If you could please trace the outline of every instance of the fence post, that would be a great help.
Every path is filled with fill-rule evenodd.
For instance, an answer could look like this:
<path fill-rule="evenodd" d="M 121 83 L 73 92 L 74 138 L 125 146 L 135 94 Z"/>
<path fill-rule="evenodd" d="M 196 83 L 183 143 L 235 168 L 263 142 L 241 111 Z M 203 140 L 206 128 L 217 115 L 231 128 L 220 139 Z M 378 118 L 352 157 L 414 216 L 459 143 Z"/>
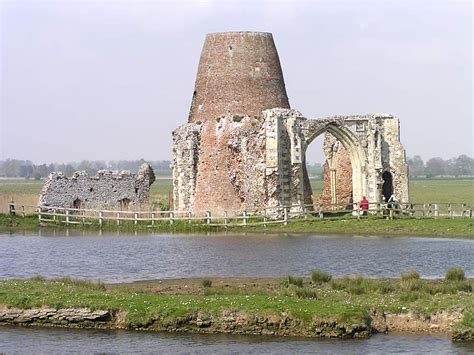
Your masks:
<path fill-rule="evenodd" d="M 189 211 L 187 212 L 188 218 L 188 223 L 191 224 L 192 223 L 191 216 L 192 218 L 192 213 Z"/>
<path fill-rule="evenodd" d="M 434 217 L 435 219 L 439 217 L 439 213 L 438 204 L 434 204 Z"/>
<path fill-rule="evenodd" d="M 448 206 L 448 212 L 449 216 L 451 219 L 455 217 L 454 216 L 452 206 L 450 203 Z"/>
<path fill-rule="evenodd" d="M 466 206 L 463 202 L 461 205 L 462 215 L 460 216 L 464 217 L 467 213 Z"/>
<path fill-rule="evenodd" d="M 319 209 L 319 219 L 322 220 L 323 220 L 324 216 L 323 215 L 323 211 L 321 207 Z"/>
<path fill-rule="evenodd" d="M 266 221 L 267 223 L 267 219 L 265 215 L 264 214 L 263 221 L 263 225 L 265 229 L 267 226 Z"/>
<path fill-rule="evenodd" d="M 56 209 L 53 209 L 53 221 L 56 221 Z"/>
<path fill-rule="evenodd" d="M 288 223 L 288 211 L 287 207 L 284 207 L 284 225 L 286 226 Z"/>
<path fill-rule="evenodd" d="M 102 226 L 103 224 L 103 212 L 101 211 L 99 211 L 99 225 Z"/>
<path fill-rule="evenodd" d="M 224 211 L 224 225 L 227 226 L 228 220 L 228 212 L 226 211 Z"/>
<path fill-rule="evenodd" d="M 209 225 L 211 222 L 211 213 L 210 211 L 206 211 L 206 223 Z"/>
<path fill-rule="evenodd" d="M 116 223 L 118 227 L 120 224 L 120 212 L 117 212 L 116 215 L 116 220 L 117 218 Z"/>
<path fill-rule="evenodd" d="M 39 207 L 37 208 L 38 214 L 38 223 L 41 223 L 41 217 L 42 219 L 41 214 L 41 209 L 42 211 L 41 207 Z"/>
<path fill-rule="evenodd" d="M 360 206 L 360 202 L 358 202 L 356 203 L 357 209 L 357 219 L 360 220 L 360 214 L 361 210 Z"/>
<path fill-rule="evenodd" d="M 134 224 L 137 225 L 138 221 L 138 214 L 136 211 L 134 214 Z"/>
<path fill-rule="evenodd" d="M 11 199 L 11 200 L 9 204 L 9 212 L 11 216 L 14 216 L 16 214 L 14 201 L 12 196 Z"/>
<path fill-rule="evenodd" d="M 65 210 L 66 218 L 66 225 L 70 224 L 69 223 L 69 210 L 67 209 Z"/>
<path fill-rule="evenodd" d="M 247 223 L 247 211 L 244 210 L 243 213 L 243 224 L 246 225 Z"/>
<path fill-rule="evenodd" d="M 26 215 L 25 210 L 25 206 L 24 205 L 20 206 L 22 207 L 22 216 L 24 219 Z"/>
<path fill-rule="evenodd" d="M 169 218 L 170 224 L 173 224 L 174 222 L 174 212 L 170 212 L 169 214 Z"/>
<path fill-rule="evenodd" d="M 393 209 L 391 209 L 393 208 L 389 209 L 389 219 L 392 220 L 393 218 Z"/>

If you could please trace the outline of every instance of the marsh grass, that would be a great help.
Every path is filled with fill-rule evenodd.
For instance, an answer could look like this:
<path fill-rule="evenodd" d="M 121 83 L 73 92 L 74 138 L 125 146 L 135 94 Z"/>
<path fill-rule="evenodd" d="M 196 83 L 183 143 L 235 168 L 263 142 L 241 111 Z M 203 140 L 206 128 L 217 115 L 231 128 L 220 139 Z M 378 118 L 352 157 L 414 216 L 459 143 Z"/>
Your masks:
<path fill-rule="evenodd" d="M 319 284 L 325 283 L 329 282 L 332 278 L 333 277 L 329 274 L 320 270 L 314 270 L 311 274 L 311 278 L 314 283 Z"/>
<path fill-rule="evenodd" d="M 302 286 L 303 288 L 303 279 L 304 278 L 295 276 L 289 275 L 288 274 L 287 280 L 289 285 L 294 285 L 301 288 Z"/>
<path fill-rule="evenodd" d="M 445 280 L 450 281 L 464 281 L 465 279 L 465 274 L 463 269 L 459 268 L 449 268 L 445 275 Z"/>
<path fill-rule="evenodd" d="M 212 281 L 209 279 L 203 279 L 201 282 L 202 286 L 206 288 L 210 288 L 212 285 Z"/>

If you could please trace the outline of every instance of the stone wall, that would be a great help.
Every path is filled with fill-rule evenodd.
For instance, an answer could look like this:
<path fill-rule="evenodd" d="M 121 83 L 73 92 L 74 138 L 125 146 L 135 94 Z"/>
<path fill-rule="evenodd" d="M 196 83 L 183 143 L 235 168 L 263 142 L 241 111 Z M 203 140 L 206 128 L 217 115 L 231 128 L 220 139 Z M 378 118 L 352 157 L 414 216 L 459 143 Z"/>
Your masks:
<path fill-rule="evenodd" d="M 40 194 L 38 205 L 43 206 L 49 206 L 69 208 L 90 209 L 96 208 L 117 210 L 138 209 L 149 207 L 149 196 L 150 186 L 155 180 L 155 176 L 153 170 L 149 165 L 145 163 L 140 168 L 137 174 L 133 174 L 129 171 L 124 171 L 120 172 L 116 171 L 104 170 L 99 171 L 96 176 L 89 176 L 86 172 L 82 171 L 75 172 L 72 177 L 67 177 L 59 172 L 53 172 L 47 177 Z"/>

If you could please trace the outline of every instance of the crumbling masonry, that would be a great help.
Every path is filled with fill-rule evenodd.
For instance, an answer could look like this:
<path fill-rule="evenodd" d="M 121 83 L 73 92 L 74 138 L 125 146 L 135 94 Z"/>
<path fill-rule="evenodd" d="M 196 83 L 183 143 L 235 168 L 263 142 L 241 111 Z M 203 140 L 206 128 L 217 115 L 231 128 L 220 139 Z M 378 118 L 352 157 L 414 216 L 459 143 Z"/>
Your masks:
<path fill-rule="evenodd" d="M 87 209 L 93 209 L 97 208 L 115 210 L 136 210 L 149 207 L 149 194 L 150 186 L 155 180 L 155 176 L 153 170 L 149 165 L 145 163 L 140 168 L 137 174 L 133 174 L 129 171 L 117 172 L 119 171 L 103 170 L 99 171 L 96 176 L 91 177 L 84 171 L 75 172 L 72 177 L 66 177 L 62 173 L 54 172 L 49 175 L 41 191 L 38 205 L 68 208 Z"/>
<path fill-rule="evenodd" d="M 173 131 L 173 167 L 174 205 L 175 210 L 196 212 L 210 210 L 218 214 L 228 211 L 292 205 L 295 213 L 305 204 L 313 203 L 310 183 L 306 169 L 305 150 L 318 135 L 326 134 L 323 148 L 327 159 L 325 166 L 325 188 L 321 202 L 332 207 L 344 207 L 367 196 L 370 202 L 381 202 L 393 193 L 400 202 L 408 202 L 408 174 L 404 148 L 400 142 L 398 118 L 387 114 L 372 114 L 309 119 L 290 107 L 277 52 L 271 34 L 251 32 L 208 33 L 202 50 L 188 123 Z"/>

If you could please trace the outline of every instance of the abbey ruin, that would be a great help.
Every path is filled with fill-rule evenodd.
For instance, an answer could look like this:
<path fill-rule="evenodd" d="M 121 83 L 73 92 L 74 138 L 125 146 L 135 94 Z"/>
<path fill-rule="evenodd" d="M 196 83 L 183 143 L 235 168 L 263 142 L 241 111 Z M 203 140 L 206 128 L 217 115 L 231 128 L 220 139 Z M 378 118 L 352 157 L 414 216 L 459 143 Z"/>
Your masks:
<path fill-rule="evenodd" d="M 72 177 L 68 177 L 59 172 L 54 172 L 49 175 L 44 184 L 40 194 L 38 206 L 48 207 L 49 206 L 66 208 L 85 209 L 92 209 L 97 208 L 115 210 L 122 210 L 148 208 L 149 204 L 149 194 L 150 186 L 155 180 L 153 169 L 145 162 L 140 168 L 136 175 L 127 170 L 121 172 L 109 170 L 99 170 L 96 176 L 90 176 L 84 171 L 78 171 L 73 174 Z"/>
<path fill-rule="evenodd" d="M 312 141 L 321 134 L 325 135 L 323 148 L 326 157 L 323 194 L 320 203 L 333 208 L 343 208 L 366 197 L 370 202 L 383 202 L 393 193 L 400 202 L 408 202 L 408 172 L 404 149 L 400 141 L 399 120 L 390 114 L 369 114 L 310 119 L 290 107 L 277 51 L 271 33 L 249 32 L 208 33 L 201 54 L 188 122 L 173 131 L 173 182 L 175 210 L 195 212 L 209 210 L 219 214 L 228 211 L 292 205 L 292 211 L 296 212 L 306 204 L 313 204 L 311 185 L 306 169 L 305 152 Z"/>

